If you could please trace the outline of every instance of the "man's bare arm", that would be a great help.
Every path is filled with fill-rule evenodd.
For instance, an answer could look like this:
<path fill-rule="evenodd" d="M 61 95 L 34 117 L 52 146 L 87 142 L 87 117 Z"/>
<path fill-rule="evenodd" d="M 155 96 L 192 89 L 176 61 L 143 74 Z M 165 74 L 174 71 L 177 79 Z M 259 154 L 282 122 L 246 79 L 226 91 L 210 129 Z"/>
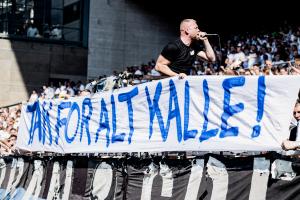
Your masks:
<path fill-rule="evenodd" d="M 185 74 L 183 73 L 178 74 L 170 69 L 168 65 L 171 63 L 170 61 L 161 55 L 159 55 L 159 56 L 156 63 L 155 69 L 160 72 L 169 76 L 175 76 L 179 75 L 180 78 L 183 78 L 188 75 Z"/>
<path fill-rule="evenodd" d="M 200 32 L 198 36 L 198 39 L 203 41 L 205 48 L 205 53 L 204 51 L 200 51 L 197 55 L 202 58 L 208 61 L 213 62 L 216 60 L 216 57 L 214 52 L 206 36 L 204 35 L 207 33 L 203 32 Z"/>

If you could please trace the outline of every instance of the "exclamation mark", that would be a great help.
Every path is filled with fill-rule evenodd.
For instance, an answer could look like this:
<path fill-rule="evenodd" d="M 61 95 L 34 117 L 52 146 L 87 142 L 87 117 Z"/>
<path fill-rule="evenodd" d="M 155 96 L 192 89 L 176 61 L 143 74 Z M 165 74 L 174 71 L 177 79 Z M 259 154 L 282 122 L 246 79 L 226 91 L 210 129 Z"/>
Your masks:
<path fill-rule="evenodd" d="M 265 91 L 266 87 L 265 82 L 265 78 L 264 76 L 260 76 L 258 79 L 258 84 L 257 101 L 257 114 L 256 121 L 259 123 L 253 127 L 253 131 L 251 136 L 252 138 L 257 137 L 260 135 L 261 127 L 259 124 L 263 117 L 264 109 L 264 102 L 266 93 Z"/>

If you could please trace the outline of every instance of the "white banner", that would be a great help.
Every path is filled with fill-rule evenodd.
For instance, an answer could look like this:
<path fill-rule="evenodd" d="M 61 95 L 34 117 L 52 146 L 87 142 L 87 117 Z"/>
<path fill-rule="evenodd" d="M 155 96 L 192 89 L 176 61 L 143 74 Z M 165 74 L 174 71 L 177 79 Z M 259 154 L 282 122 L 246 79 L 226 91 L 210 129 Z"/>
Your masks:
<path fill-rule="evenodd" d="M 100 93 L 90 97 L 79 97 L 63 100 L 40 101 L 33 104 L 28 104 L 23 106 L 17 142 L 17 147 L 24 150 L 33 151 L 44 151 L 64 153 L 75 153 L 84 152 L 88 153 L 105 152 L 151 152 L 174 151 L 257 151 L 280 150 L 282 141 L 289 136 L 289 125 L 292 118 L 292 112 L 299 90 L 300 76 L 237 76 L 233 77 L 225 76 L 192 76 L 181 80 L 177 78 L 166 79 L 121 89 L 117 91 Z"/>

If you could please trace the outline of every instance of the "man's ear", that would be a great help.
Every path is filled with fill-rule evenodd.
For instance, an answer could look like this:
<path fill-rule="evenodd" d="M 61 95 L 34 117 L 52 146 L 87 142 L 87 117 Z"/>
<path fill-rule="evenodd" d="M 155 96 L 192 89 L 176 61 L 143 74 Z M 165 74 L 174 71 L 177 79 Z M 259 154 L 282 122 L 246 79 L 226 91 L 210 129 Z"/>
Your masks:
<path fill-rule="evenodd" d="M 190 29 L 187 27 L 185 30 L 186 35 L 188 35 L 190 33 Z"/>

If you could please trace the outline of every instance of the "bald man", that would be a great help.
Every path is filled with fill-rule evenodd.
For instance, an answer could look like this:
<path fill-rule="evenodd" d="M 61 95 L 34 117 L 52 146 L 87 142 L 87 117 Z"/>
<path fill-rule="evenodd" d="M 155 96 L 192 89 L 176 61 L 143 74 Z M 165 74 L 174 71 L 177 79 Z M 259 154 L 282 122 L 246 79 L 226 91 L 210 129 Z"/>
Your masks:
<path fill-rule="evenodd" d="M 215 54 L 206 36 L 205 32 L 200 31 L 196 21 L 193 19 L 184 19 L 180 24 L 180 37 L 174 41 L 166 45 L 163 49 L 157 60 L 155 68 L 158 71 L 166 75 L 171 76 L 179 76 L 179 78 L 183 78 L 189 75 L 191 69 L 193 64 L 197 57 L 199 57 L 203 59 L 211 62 L 215 61 Z M 204 45 L 205 51 L 202 51 L 199 45 L 198 41 L 202 41 Z"/>

